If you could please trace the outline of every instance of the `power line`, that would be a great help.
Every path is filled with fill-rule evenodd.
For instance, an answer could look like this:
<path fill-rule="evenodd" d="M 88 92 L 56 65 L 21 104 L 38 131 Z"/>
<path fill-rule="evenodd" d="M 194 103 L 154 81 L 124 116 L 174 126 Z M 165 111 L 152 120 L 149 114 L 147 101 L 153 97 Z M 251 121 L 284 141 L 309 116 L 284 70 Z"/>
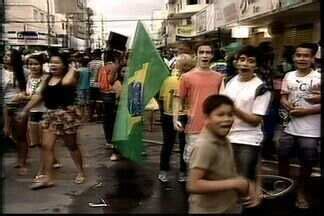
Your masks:
<path fill-rule="evenodd" d="M 170 18 L 162 19 L 164 18 L 158 19 L 157 18 L 153 19 L 148 18 L 146 19 L 125 19 L 107 20 L 93 20 L 93 22 L 129 22 L 146 21 L 170 21 L 188 19 L 186 18 Z M 6 21 L 2 23 L 8 24 L 6 23 L 47 23 L 46 21 L 28 20 L 23 21 L 17 20 L 4 20 Z M 50 22 L 54 23 L 63 23 L 67 22 L 66 20 L 62 20 L 60 21 L 57 20 L 53 21 Z M 76 20 L 79 22 L 88 22 L 88 20 Z"/>

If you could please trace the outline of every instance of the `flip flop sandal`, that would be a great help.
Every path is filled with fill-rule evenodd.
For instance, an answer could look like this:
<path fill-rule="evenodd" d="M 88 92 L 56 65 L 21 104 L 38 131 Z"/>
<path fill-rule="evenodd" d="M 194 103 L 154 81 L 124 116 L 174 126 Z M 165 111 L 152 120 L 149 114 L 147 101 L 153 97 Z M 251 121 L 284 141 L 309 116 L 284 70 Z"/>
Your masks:
<path fill-rule="evenodd" d="M 47 176 L 43 175 L 37 175 L 33 178 L 32 183 L 40 182 L 39 181 L 43 178 Z"/>
<path fill-rule="evenodd" d="M 308 209 L 309 207 L 309 203 L 308 202 L 304 200 L 305 201 L 300 200 L 296 200 L 296 203 L 295 204 L 297 208 L 302 209 Z"/>
<path fill-rule="evenodd" d="M 57 162 L 58 163 L 54 163 L 52 166 L 54 169 L 58 169 L 64 166 L 62 164 Z"/>
<path fill-rule="evenodd" d="M 77 175 L 74 180 L 74 183 L 77 184 L 81 184 L 85 182 L 85 177 L 81 175 Z"/>
<path fill-rule="evenodd" d="M 38 182 L 32 183 L 32 185 L 30 187 L 31 190 L 34 190 L 46 188 L 54 186 L 54 183 L 52 182 L 47 181 L 43 181 L 39 180 Z"/>

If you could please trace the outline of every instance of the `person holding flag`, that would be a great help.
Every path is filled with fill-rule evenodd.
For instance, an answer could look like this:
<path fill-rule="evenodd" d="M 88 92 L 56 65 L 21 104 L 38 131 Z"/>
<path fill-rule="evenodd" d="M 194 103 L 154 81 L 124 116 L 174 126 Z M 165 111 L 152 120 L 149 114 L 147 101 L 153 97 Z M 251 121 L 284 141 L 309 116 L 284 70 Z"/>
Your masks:
<path fill-rule="evenodd" d="M 144 147 L 142 140 L 143 136 L 143 118 L 144 108 L 154 95 L 158 93 L 164 80 L 168 76 L 169 71 L 167 66 L 162 59 L 154 46 L 152 41 L 140 20 L 137 25 L 136 31 L 133 43 L 132 50 L 129 61 L 129 65 L 127 75 L 124 79 L 121 97 L 119 102 L 113 134 L 112 142 L 122 156 L 130 160 L 140 163 L 143 161 L 142 154 Z"/>

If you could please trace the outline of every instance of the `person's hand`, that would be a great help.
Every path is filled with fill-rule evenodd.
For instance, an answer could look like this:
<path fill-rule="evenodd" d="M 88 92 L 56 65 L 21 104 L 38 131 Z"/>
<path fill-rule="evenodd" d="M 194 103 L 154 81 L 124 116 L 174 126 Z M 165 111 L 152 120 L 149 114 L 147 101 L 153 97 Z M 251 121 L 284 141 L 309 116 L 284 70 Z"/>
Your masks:
<path fill-rule="evenodd" d="M 314 91 L 316 90 L 312 91 L 312 93 L 309 97 L 305 98 L 306 101 L 312 104 L 319 104 L 321 101 L 321 96 L 320 91 Z"/>
<path fill-rule="evenodd" d="M 294 109 L 294 107 L 292 103 L 290 102 L 286 102 L 288 103 L 284 103 L 282 104 L 283 106 L 288 112 Z"/>
<path fill-rule="evenodd" d="M 180 132 L 184 131 L 184 128 L 180 121 L 176 120 L 175 121 L 174 119 L 173 124 L 175 130 Z"/>
<path fill-rule="evenodd" d="M 18 121 L 22 121 L 27 118 L 28 113 L 26 111 L 22 111 L 18 113 L 16 117 L 17 122 Z"/>
<path fill-rule="evenodd" d="M 5 137 L 9 137 L 10 135 L 10 130 L 8 126 L 4 126 L 3 130 L 4 134 Z"/>
<path fill-rule="evenodd" d="M 258 206 L 261 202 L 263 197 L 262 195 L 261 188 L 260 186 L 255 184 L 254 182 L 250 181 L 249 182 L 248 195 L 242 198 L 241 197 L 242 203 L 246 208 L 250 208 Z"/>
<path fill-rule="evenodd" d="M 235 183 L 236 187 L 237 188 L 235 188 L 238 192 L 241 197 L 246 197 L 248 194 L 249 187 L 249 183 L 247 179 L 241 176 L 235 178 L 236 184 Z"/>

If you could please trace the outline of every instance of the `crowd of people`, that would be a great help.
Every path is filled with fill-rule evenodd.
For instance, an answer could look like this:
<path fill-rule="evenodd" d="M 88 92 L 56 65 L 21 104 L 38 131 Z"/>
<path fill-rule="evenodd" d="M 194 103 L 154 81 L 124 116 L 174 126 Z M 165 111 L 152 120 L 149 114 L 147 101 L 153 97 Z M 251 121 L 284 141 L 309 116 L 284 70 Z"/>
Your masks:
<path fill-rule="evenodd" d="M 238 213 L 258 205 L 262 200 L 261 181 L 259 177 L 261 156 L 265 158 L 276 156 L 279 162 L 278 170 L 280 176 L 289 176 L 289 160 L 296 155 L 300 161 L 301 171 L 298 180 L 296 207 L 307 209 L 310 205 L 305 196 L 305 186 L 319 157 L 320 119 L 320 83 L 321 75 L 316 62 L 317 45 L 309 43 L 286 47 L 278 66 L 274 67 L 275 52 L 270 43 L 264 42 L 257 47 L 251 46 L 243 46 L 230 55 L 225 49 L 215 50 L 213 46 L 207 43 L 198 44 L 194 52 L 191 46 L 185 44 L 179 45 L 176 57 L 167 62 L 170 70 L 170 75 L 161 85 L 161 90 L 155 98 L 158 102 L 161 116 L 163 143 L 161 150 L 159 180 L 164 183 L 169 181 L 170 159 L 177 134 L 179 138 L 180 152 L 180 169 L 177 180 L 181 182 L 187 182 L 187 189 L 190 195 L 189 202 L 189 213 Z M 87 180 L 77 135 L 81 123 L 101 120 L 106 141 L 106 147 L 112 149 L 110 160 L 115 161 L 122 157 L 117 148 L 111 144 L 115 118 L 123 81 L 127 73 L 127 65 L 128 53 L 114 50 L 95 50 L 91 52 L 69 52 L 52 49 L 45 52 L 36 52 L 23 55 L 14 49 L 8 49 L 3 58 L 2 84 L 3 94 L 4 137 L 7 142 L 13 141 L 17 148 L 17 173 L 22 176 L 28 173 L 27 159 L 29 147 L 37 146 L 40 150 L 39 168 L 29 187 L 34 190 L 54 186 L 53 170 L 62 166 L 55 152 L 55 146 L 59 137 L 63 140 L 78 171 L 73 182 L 80 185 Z M 273 136 L 280 127 L 281 134 L 277 147 Z"/>
<path fill-rule="evenodd" d="M 15 49 L 8 49 L 5 53 L 3 59 L 2 83 L 4 104 L 3 108 L 4 124 L 3 130 L 5 143 L 16 143 L 17 155 L 17 162 L 14 167 L 18 169 L 17 174 L 21 176 L 27 175 L 28 171 L 27 161 L 29 147 L 39 147 L 40 151 L 39 170 L 31 182 L 31 190 L 55 186 L 52 170 L 62 167 L 55 153 L 55 146 L 58 139 L 62 139 L 70 153 L 71 157 L 77 168 L 77 173 L 73 181 L 77 184 L 85 183 L 86 175 L 84 169 L 82 155 L 77 138 L 78 129 L 81 123 L 103 119 L 103 127 L 107 145 L 111 145 L 112 134 L 116 109 L 121 91 L 123 77 L 122 70 L 126 63 L 126 54 L 108 49 L 103 53 L 99 49 L 91 53 L 71 52 L 53 49 L 46 52 L 35 52 L 24 55 Z M 111 160 L 118 160 L 119 155 L 115 147 Z"/>
<path fill-rule="evenodd" d="M 170 77 L 164 82 L 160 98 L 164 111 L 162 112 L 163 142 L 161 153 L 160 172 L 158 177 L 161 182 L 169 182 L 169 161 L 175 138 L 174 130 L 179 133 L 180 150 L 182 157 L 180 163 L 179 182 L 185 181 L 183 176 L 187 176 L 187 188 L 190 194 L 189 203 L 189 213 L 234 213 L 250 211 L 261 202 L 262 197 L 260 173 L 261 157 L 279 160 L 278 170 L 280 176 L 289 177 L 289 163 L 292 158 L 297 157 L 301 166 L 297 184 L 296 207 L 305 209 L 311 206 L 305 195 L 307 182 L 310 178 L 313 168 L 319 160 L 320 116 L 320 70 L 318 66 L 318 44 L 304 43 L 294 47 L 290 46 L 285 47 L 282 58 L 278 66 L 274 67 L 275 52 L 270 42 L 263 42 L 258 47 L 250 46 L 243 46 L 231 55 L 223 54 L 212 64 L 215 51 L 211 44 L 201 44 L 197 46 L 195 54 L 184 44 L 178 51 L 178 55 L 170 62 L 170 66 L 174 65 L 173 73 L 177 74 L 178 79 Z M 279 130 L 280 135 L 277 145 L 273 135 Z M 173 128 L 169 126 L 172 117 Z M 190 64 L 186 71 L 182 69 Z M 166 89 L 172 96 L 165 93 Z M 171 108 L 173 112 L 166 111 Z"/>

